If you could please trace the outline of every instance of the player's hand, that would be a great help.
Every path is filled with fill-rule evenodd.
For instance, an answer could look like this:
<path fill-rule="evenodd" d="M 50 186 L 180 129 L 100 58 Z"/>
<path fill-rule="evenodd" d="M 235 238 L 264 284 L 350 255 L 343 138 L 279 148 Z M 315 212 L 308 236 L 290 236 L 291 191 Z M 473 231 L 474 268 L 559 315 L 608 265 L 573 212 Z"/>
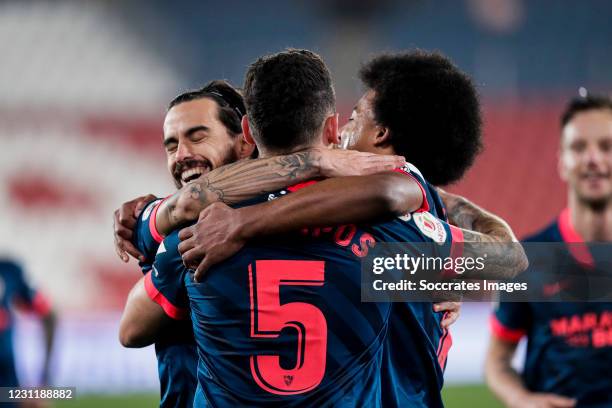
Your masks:
<path fill-rule="evenodd" d="M 138 217 L 146 204 L 151 201 L 157 198 L 151 194 L 139 197 L 133 200 L 123 203 L 119 209 L 115 210 L 114 215 L 114 229 L 115 249 L 117 254 L 122 261 L 127 263 L 130 260 L 128 254 L 141 261 L 144 261 L 144 257 L 136 248 L 132 243 L 133 231 L 136 225 Z"/>
<path fill-rule="evenodd" d="M 524 396 L 516 399 L 512 407 L 529 408 L 570 408 L 575 407 L 577 400 L 555 394 L 549 393 L 529 393 Z"/>
<path fill-rule="evenodd" d="M 194 281 L 198 282 L 202 280 L 206 271 L 212 266 L 232 256 L 244 246 L 246 239 L 240 235 L 240 228 L 243 224 L 240 210 L 235 210 L 220 202 L 215 202 L 201 212 L 197 223 L 180 231 L 179 236 L 181 242 L 178 247 L 184 263 L 188 268 L 195 269 Z"/>
<path fill-rule="evenodd" d="M 461 302 L 446 301 L 442 302 L 436 303 L 432 306 L 435 312 L 446 312 L 441 323 L 441 328 L 447 329 L 458 320 L 460 313 L 461 306 Z"/>
<path fill-rule="evenodd" d="M 403 156 L 388 155 L 382 155 L 351 150 L 333 149 L 317 149 L 316 151 L 320 156 L 319 164 L 321 175 L 328 178 L 335 177 L 369 175 L 392 170 L 402 166 L 407 162 Z"/>

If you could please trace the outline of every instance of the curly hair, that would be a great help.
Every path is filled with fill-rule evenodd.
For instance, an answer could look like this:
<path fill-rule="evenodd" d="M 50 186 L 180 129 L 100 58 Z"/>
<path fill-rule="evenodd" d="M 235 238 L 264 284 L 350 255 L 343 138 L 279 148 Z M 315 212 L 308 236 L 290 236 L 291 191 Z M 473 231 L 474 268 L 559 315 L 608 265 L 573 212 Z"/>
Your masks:
<path fill-rule="evenodd" d="M 459 180 L 473 163 L 477 155 L 482 149 L 481 131 L 482 121 L 478 94 L 470 78 L 456 67 L 449 59 L 438 53 L 418 51 L 379 55 L 368 62 L 360 69 L 359 76 L 365 86 L 375 92 L 373 103 L 375 120 L 390 131 L 390 141 L 397 154 L 405 156 L 407 160 L 419 168 L 429 182 L 435 185 L 446 185 Z"/>
<path fill-rule="evenodd" d="M 289 49 L 279 53 L 259 58 L 249 67 L 245 77 L 244 94 L 250 123 L 254 138 L 266 148 L 278 151 L 283 151 L 289 148 L 309 144 L 321 128 L 326 116 L 335 111 L 335 97 L 330 73 L 320 56 L 308 50 Z"/>

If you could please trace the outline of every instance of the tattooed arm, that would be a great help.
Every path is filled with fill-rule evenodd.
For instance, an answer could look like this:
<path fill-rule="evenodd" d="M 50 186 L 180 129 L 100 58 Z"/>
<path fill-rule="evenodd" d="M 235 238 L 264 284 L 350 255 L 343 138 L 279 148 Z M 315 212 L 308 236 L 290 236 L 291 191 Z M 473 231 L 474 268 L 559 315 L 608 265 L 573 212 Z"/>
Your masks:
<path fill-rule="evenodd" d="M 156 228 L 160 234 L 165 235 L 186 222 L 196 220 L 201 210 L 215 202 L 223 202 L 227 204 L 234 204 L 267 192 L 318 177 L 330 177 L 372 174 L 393 169 L 404 164 L 405 160 L 398 156 L 385 156 L 353 151 L 313 149 L 286 155 L 260 159 L 241 161 L 220 167 L 187 184 L 180 190 L 161 204 L 156 215 Z"/>
<path fill-rule="evenodd" d="M 449 193 L 439 189 L 437 189 L 446 207 L 450 223 L 462 229 L 464 245 L 463 256 L 468 257 L 482 257 L 486 252 L 486 268 L 482 271 L 474 270 L 465 272 L 460 277 L 466 279 L 511 279 L 527 269 L 528 261 L 523 248 L 519 243 L 509 225 L 501 218 L 479 207 L 462 196 Z"/>

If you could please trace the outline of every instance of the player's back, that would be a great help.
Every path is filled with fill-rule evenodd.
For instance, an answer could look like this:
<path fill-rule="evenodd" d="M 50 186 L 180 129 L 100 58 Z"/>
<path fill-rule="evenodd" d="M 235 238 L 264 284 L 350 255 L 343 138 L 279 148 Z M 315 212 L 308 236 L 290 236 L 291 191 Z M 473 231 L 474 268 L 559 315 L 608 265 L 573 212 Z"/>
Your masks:
<path fill-rule="evenodd" d="M 278 240 L 259 245 L 249 245 L 233 257 L 208 271 L 203 283 L 194 283 L 188 273 L 185 278 L 200 359 L 198 378 L 202 393 L 196 397 L 197 403 L 206 400 L 215 406 L 379 406 L 381 400 L 379 378 L 390 307 L 388 303 L 362 303 L 360 299 L 360 260 L 348 247 L 341 247 L 330 241 L 306 239 L 292 242 Z M 352 239 L 359 243 L 359 232 Z"/>

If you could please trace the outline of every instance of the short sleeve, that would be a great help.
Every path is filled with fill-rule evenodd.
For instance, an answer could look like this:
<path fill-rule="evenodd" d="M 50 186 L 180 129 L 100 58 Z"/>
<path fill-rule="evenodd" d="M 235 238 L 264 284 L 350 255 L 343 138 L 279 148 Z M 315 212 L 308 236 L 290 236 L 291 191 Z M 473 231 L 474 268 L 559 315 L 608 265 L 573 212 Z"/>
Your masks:
<path fill-rule="evenodd" d="M 531 322 L 532 317 L 528 303 L 520 302 L 508 302 L 500 301 L 495 307 L 490 319 L 490 327 L 492 335 L 498 339 L 513 343 L 517 343 L 526 334 Z"/>
<path fill-rule="evenodd" d="M 168 316 L 179 321 L 189 317 L 189 304 L 184 282 L 187 271 L 178 252 L 178 232 L 173 232 L 160 244 L 151 270 L 145 276 L 145 288 L 148 295 L 152 300 L 160 305 Z"/>
<path fill-rule="evenodd" d="M 394 169 L 393 171 L 398 173 L 407 175 L 416 181 L 422 193 L 423 199 L 422 204 L 420 208 L 416 210 L 417 212 L 422 211 L 430 211 L 430 202 L 429 204 L 430 197 L 428 197 L 426 189 L 427 183 L 418 169 L 413 165 L 407 162 L 404 166 Z"/>
<path fill-rule="evenodd" d="M 155 258 L 156 253 L 162 239 L 155 226 L 155 217 L 160 204 L 163 202 L 163 199 L 156 199 L 147 204 L 141 213 L 137 221 L 136 227 L 134 231 L 134 236 L 132 241 L 134 245 L 145 257 L 145 261 L 139 263 L 143 273 L 150 271 Z"/>

